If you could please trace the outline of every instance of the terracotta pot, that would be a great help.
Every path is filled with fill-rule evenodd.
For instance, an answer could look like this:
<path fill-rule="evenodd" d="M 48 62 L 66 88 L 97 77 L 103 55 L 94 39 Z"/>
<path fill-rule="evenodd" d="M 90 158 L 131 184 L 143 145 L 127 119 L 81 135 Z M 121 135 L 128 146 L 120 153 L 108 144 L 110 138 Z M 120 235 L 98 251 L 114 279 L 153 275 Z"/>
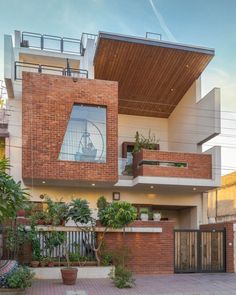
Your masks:
<path fill-rule="evenodd" d="M 76 282 L 78 269 L 76 268 L 63 268 L 62 270 L 61 268 L 62 281 L 63 279 L 63 284 L 68 285 L 75 285 Z"/>
<path fill-rule="evenodd" d="M 49 261 L 48 263 L 48 267 L 54 267 L 54 262 L 53 261 Z"/>
<path fill-rule="evenodd" d="M 46 267 L 48 263 L 45 261 L 41 261 L 40 263 L 40 267 Z"/>
<path fill-rule="evenodd" d="M 61 226 L 65 226 L 65 220 L 61 220 L 60 223 Z"/>
<path fill-rule="evenodd" d="M 39 266 L 39 261 L 31 261 L 31 266 L 35 268 Z"/>
<path fill-rule="evenodd" d="M 44 225 L 45 223 L 46 222 L 42 219 L 39 219 L 37 222 L 38 225 Z"/>
<path fill-rule="evenodd" d="M 20 217 L 25 217 L 26 213 L 24 209 L 21 209 L 17 211 L 17 216 Z"/>

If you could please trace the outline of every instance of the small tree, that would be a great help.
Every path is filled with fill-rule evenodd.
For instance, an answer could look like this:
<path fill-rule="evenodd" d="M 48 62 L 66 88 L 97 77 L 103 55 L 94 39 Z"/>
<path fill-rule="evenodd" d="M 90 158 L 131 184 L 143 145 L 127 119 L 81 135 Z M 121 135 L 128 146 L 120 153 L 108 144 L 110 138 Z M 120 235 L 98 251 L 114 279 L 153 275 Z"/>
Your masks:
<path fill-rule="evenodd" d="M 108 204 L 104 197 L 101 203 L 106 204 L 100 208 L 99 212 L 99 216 L 101 223 L 103 227 L 100 238 L 97 243 L 92 245 L 92 249 L 95 253 L 95 255 L 98 265 L 101 263 L 100 258 L 100 250 L 102 246 L 104 240 L 105 234 L 109 228 L 118 229 L 127 226 L 136 219 L 136 211 L 134 207 L 130 204 L 126 202 L 119 201 Z M 77 199 L 77 200 L 72 201 L 69 213 L 69 215 L 76 224 L 79 227 L 83 230 L 88 232 L 92 231 L 95 235 L 96 229 L 96 220 L 92 217 L 92 213 L 86 200 Z"/>
<path fill-rule="evenodd" d="M 26 191 L 26 190 L 21 188 L 21 184 L 20 182 L 16 182 L 6 171 L 10 168 L 9 161 L 6 159 L 0 159 L 0 223 L 7 219 L 16 217 L 16 213 L 19 209 L 23 208 L 27 200 L 28 195 Z"/>

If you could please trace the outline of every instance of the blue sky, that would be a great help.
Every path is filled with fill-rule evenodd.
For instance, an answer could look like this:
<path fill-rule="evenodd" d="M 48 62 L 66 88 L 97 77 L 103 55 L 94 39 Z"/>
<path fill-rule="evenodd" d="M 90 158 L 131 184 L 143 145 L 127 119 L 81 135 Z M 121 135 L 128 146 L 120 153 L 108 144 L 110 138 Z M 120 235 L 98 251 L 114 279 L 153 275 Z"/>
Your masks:
<path fill-rule="evenodd" d="M 12 34 L 15 29 L 63 36 L 79 38 L 82 32 L 96 33 L 100 30 L 140 36 L 144 36 L 146 31 L 161 33 L 164 40 L 176 41 L 182 43 L 200 45 L 215 48 L 216 55 L 203 76 L 203 93 L 207 92 L 216 86 L 222 88 L 222 109 L 227 112 L 222 113 L 222 125 L 227 129 L 223 129 L 223 135 L 215 140 L 216 143 L 232 145 L 232 149 L 227 148 L 223 149 L 224 165 L 236 167 L 236 159 L 233 164 L 232 156 L 236 151 L 236 138 L 228 136 L 229 132 L 228 125 L 234 128 L 236 134 L 236 60 L 235 56 L 236 42 L 236 0 L 230 0 L 106 0 L 6 0 L 0 0 L 0 78 L 3 78 L 3 34 Z M 227 113 L 231 110 L 235 113 Z"/>

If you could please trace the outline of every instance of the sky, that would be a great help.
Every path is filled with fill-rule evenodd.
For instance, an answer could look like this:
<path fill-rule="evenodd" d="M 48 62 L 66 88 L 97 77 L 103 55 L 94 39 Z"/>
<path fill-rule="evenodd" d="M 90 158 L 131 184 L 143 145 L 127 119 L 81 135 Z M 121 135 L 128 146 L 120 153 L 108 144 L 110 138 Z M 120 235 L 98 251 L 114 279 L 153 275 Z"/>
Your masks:
<path fill-rule="evenodd" d="M 12 34 L 14 30 L 26 31 L 42 33 L 75 38 L 79 38 L 82 32 L 96 33 L 100 31 L 104 31 L 131 35 L 144 36 L 147 31 L 162 34 L 162 39 L 186 44 L 197 45 L 214 48 L 216 53 L 215 57 L 205 71 L 202 78 L 203 95 L 210 91 L 213 87 L 221 87 L 222 111 L 222 134 L 210 142 L 211 145 L 217 144 L 222 146 L 222 156 L 223 174 L 236 170 L 236 114 L 236 19 L 235 15 L 236 9 L 236 0 L 230 0 L 39 0 L 0 0 L 0 79 L 3 79 L 3 34 Z"/>

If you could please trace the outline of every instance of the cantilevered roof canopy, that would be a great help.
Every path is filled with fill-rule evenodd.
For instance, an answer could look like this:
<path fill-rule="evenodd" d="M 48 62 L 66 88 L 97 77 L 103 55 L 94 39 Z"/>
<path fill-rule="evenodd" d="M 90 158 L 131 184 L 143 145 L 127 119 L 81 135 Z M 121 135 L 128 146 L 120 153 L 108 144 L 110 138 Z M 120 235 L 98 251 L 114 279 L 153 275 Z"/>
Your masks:
<path fill-rule="evenodd" d="M 119 113 L 126 114 L 167 118 L 184 95 L 193 83 L 201 74 L 214 55 L 214 50 L 202 47 L 190 46 L 144 38 L 140 38 L 101 32 L 100 31 L 94 60 L 95 74 L 96 79 L 110 80 L 119 82 Z"/>

